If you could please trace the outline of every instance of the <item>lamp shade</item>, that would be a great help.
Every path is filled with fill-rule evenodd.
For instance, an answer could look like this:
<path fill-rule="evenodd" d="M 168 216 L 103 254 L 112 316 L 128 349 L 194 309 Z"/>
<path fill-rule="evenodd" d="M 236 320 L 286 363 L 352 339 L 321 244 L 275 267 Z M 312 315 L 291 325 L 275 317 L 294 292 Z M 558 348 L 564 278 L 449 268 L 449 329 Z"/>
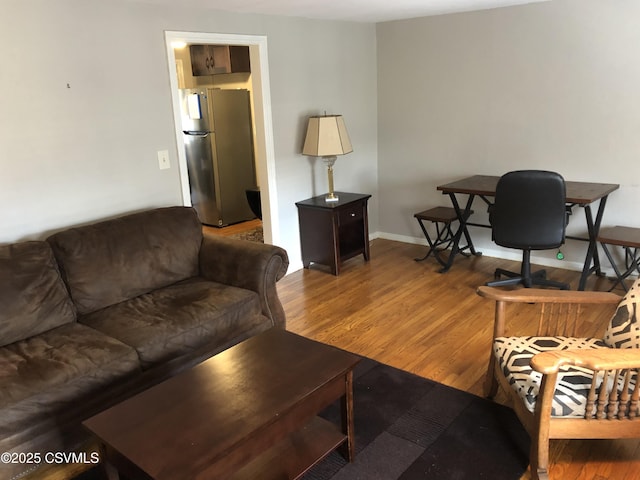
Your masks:
<path fill-rule="evenodd" d="M 342 115 L 326 115 L 324 116 L 314 116 L 309 118 L 302 154 L 312 156 L 333 156 L 346 154 L 353 151 Z"/>

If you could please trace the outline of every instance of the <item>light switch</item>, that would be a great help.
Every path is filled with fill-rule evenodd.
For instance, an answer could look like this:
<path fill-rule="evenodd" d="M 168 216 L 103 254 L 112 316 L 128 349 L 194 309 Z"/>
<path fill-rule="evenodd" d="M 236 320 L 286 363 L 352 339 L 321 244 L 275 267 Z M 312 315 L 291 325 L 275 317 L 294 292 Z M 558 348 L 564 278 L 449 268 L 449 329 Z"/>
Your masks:
<path fill-rule="evenodd" d="M 163 170 L 165 169 L 169 169 L 170 165 L 169 154 L 167 150 L 162 150 L 164 151 L 158 151 L 157 153 L 158 159 L 159 169 Z"/>

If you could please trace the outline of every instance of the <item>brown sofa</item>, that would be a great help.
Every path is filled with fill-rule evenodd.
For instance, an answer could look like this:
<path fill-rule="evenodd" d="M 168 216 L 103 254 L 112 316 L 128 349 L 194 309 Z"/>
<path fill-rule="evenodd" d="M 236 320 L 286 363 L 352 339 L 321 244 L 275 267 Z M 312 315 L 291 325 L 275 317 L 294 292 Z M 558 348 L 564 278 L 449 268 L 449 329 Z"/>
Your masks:
<path fill-rule="evenodd" d="M 285 328 L 284 313 L 276 292 L 276 282 L 284 276 L 289 262 L 285 251 L 276 246 L 203 235 L 201 225 L 193 208 L 171 207 L 153 210 L 56 233 L 47 239 L 0 246 L 0 452 L 30 453 L 74 450 L 89 438 L 79 422 L 113 404 L 268 328 Z M 11 478 L 38 467 L 28 463 L 0 463 L 0 478 Z"/>

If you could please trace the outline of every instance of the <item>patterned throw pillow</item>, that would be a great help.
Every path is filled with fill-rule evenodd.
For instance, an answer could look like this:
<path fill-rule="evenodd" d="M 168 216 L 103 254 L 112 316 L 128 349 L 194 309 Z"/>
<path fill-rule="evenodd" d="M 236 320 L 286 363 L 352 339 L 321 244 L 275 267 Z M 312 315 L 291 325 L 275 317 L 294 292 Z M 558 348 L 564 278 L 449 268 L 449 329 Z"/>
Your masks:
<path fill-rule="evenodd" d="M 640 305 L 640 277 L 634 283 L 619 304 L 617 309 L 610 321 L 604 336 L 604 342 L 611 347 L 616 348 L 640 348 L 640 321 L 638 318 L 638 309 Z"/>

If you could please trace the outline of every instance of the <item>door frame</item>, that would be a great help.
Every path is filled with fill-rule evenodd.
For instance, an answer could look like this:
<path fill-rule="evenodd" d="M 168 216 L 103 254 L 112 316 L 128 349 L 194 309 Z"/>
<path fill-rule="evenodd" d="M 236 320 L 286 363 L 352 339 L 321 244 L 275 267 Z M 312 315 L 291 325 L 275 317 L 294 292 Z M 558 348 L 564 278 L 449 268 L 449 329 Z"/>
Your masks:
<path fill-rule="evenodd" d="M 173 44 L 179 42 L 206 44 L 241 45 L 249 46 L 255 119 L 255 130 L 256 172 L 261 195 L 262 217 L 265 243 L 278 245 L 280 240 L 275 167 L 275 151 L 274 147 L 267 48 L 267 37 L 259 35 L 220 34 L 216 33 L 165 31 L 165 39 L 168 62 L 177 149 L 178 165 L 183 204 L 187 206 L 191 205 L 185 148 L 181 126 L 180 100 L 178 93 L 178 82 L 175 57 Z"/>

